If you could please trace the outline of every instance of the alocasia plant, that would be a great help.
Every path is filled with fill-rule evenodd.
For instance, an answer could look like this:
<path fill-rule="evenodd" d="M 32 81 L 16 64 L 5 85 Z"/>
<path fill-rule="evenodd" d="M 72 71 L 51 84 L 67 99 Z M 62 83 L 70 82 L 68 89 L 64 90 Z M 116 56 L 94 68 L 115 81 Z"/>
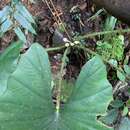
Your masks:
<path fill-rule="evenodd" d="M 21 57 L 20 62 L 16 70 L 12 75 L 8 81 L 8 87 L 6 93 L 0 96 L 0 130 L 105 130 L 109 129 L 97 122 L 96 117 L 97 115 L 105 113 L 105 111 L 109 102 L 112 98 L 112 89 L 107 79 L 107 75 L 105 66 L 100 58 L 97 56 L 92 59 L 85 64 L 80 73 L 73 90 L 72 94 L 67 102 L 61 107 L 59 111 L 56 110 L 56 106 L 53 104 L 51 92 L 51 82 L 52 80 L 50 67 L 47 52 L 38 44 L 33 44 L 27 52 Z"/>

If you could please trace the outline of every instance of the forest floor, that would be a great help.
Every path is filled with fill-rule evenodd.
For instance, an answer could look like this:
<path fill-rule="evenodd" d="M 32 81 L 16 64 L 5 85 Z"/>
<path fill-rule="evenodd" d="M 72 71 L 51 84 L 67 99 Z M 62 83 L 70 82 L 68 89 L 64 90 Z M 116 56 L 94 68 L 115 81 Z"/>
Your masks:
<path fill-rule="evenodd" d="M 82 35 L 92 32 L 96 32 L 101 30 L 101 25 L 100 25 L 102 21 L 101 17 L 97 17 L 96 19 L 92 21 L 88 21 L 88 17 L 89 19 L 95 12 L 95 8 L 91 1 L 92 0 L 62 0 L 64 1 L 58 0 L 53 0 L 55 8 L 56 6 L 57 11 L 55 15 L 56 15 L 60 16 L 61 20 L 62 20 L 64 25 L 66 28 L 66 32 L 62 32 L 64 37 L 68 37 L 67 34 L 71 38 L 75 36 Z M 30 35 L 29 33 L 28 37 L 27 35 L 29 43 L 36 42 L 40 43 L 41 44 L 45 47 L 50 48 L 48 47 L 59 46 L 53 42 L 55 29 L 59 26 L 58 25 L 57 23 L 61 23 L 61 22 L 57 17 L 57 20 L 45 3 L 42 0 L 37 2 L 34 4 L 31 3 L 27 0 L 23 0 L 23 2 L 29 10 L 34 17 L 36 18 L 37 24 L 37 35 L 35 36 Z M 69 77 L 76 76 L 82 66 L 85 62 L 85 58 L 82 54 L 78 56 L 77 56 L 73 54 L 70 57 L 70 61 L 72 62 L 68 69 L 69 69 L 68 73 L 70 73 Z M 0 38 L 0 51 L 2 52 L 11 42 L 12 41 L 17 39 L 14 33 L 10 31 L 3 36 L 5 37 Z M 56 69 L 56 72 L 58 68 L 59 69 L 60 60 L 58 59 L 62 56 L 62 52 L 58 52 L 60 53 L 53 54 L 52 63 L 54 66 L 52 67 Z M 96 44 L 96 39 L 94 38 L 92 39 L 88 39 L 84 41 L 83 42 L 93 48 Z M 11 1 L 9 0 L 1 0 L 0 3 L 0 9 L 1 9 Z M 56 12 L 53 10 L 52 10 L 52 11 Z"/>
<path fill-rule="evenodd" d="M 72 38 L 90 33 L 102 31 L 104 30 L 103 26 L 108 15 L 106 12 L 104 12 L 94 17 L 94 19 L 89 19 L 99 10 L 97 9 L 96 9 L 94 4 L 89 0 L 53 0 L 56 10 L 52 9 L 52 13 L 50 10 L 46 4 L 41 0 L 36 2 L 36 4 L 32 4 L 27 0 L 23 0 L 23 2 L 35 18 L 37 23 L 37 35 L 35 36 L 28 34 L 27 38 L 29 42 L 30 43 L 37 42 L 41 44 L 45 47 L 48 48 L 56 46 L 62 46 L 57 42 L 61 43 L 59 38 L 58 40 L 60 41 L 55 41 L 53 40 L 57 39 L 55 35 L 55 30 L 60 27 L 58 25 L 62 23 L 58 17 L 60 17 L 66 29 L 60 34 L 64 37 L 66 37 L 71 40 Z M 89 57 L 89 55 L 84 54 L 83 50 L 78 50 L 72 49 L 71 53 L 68 55 L 69 61 L 69 62 L 65 71 L 65 73 L 64 78 L 70 80 L 75 80 L 81 69 L 81 68 Z M 55 79 L 57 79 L 58 73 L 60 69 L 61 63 L 61 59 L 63 54 L 63 50 L 60 51 L 50 53 L 49 52 L 52 69 Z M 15 34 L 10 31 L 3 36 L 5 37 L 0 38 L 0 52 L 2 52 L 11 42 L 12 41 L 17 40 Z M 124 37 L 125 41 L 124 48 L 123 60 L 119 61 L 119 65 L 123 65 L 125 57 L 126 59 L 126 56 L 129 62 L 130 47 L 128 44 L 130 41 L 130 37 L 127 32 L 126 34 L 125 32 Z M 94 38 L 85 39 L 81 41 L 83 45 L 84 44 L 92 50 L 95 50 L 96 46 L 96 42 L 101 38 L 99 37 L 92 37 Z M 115 86 L 118 80 L 118 78 L 112 78 L 117 75 L 114 69 L 109 67 L 108 70 L 108 77 L 113 86 Z M 117 29 L 124 29 L 129 27 L 125 24 L 120 22 L 117 22 L 114 28 Z M 1 9 L 11 1 L 9 0 L 1 0 L 0 3 L 0 9 Z M 122 99 L 123 100 L 124 100 L 130 96 L 125 93 L 127 92 L 123 90 L 120 95 Z M 63 29 L 62 27 L 61 30 Z"/>

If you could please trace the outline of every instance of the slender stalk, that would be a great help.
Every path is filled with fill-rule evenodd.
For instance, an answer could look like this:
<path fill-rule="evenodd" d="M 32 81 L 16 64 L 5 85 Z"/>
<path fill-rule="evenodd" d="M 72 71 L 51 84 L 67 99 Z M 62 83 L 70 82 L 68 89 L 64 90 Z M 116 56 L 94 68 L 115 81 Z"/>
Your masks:
<path fill-rule="evenodd" d="M 123 33 L 125 33 L 130 32 L 130 29 L 120 29 L 122 30 L 117 29 L 119 30 L 107 31 L 97 32 L 88 34 L 81 36 L 80 36 L 75 40 L 80 40 L 93 37 L 98 36 L 110 34 Z"/>
<path fill-rule="evenodd" d="M 61 67 L 60 72 L 60 74 L 58 86 L 57 96 L 56 103 L 56 111 L 59 112 L 60 108 L 60 99 L 61 95 L 62 83 L 63 76 L 63 72 L 66 62 L 66 58 L 69 48 L 66 48 L 66 49 L 63 55 Z"/>
<path fill-rule="evenodd" d="M 45 50 L 48 52 L 55 51 L 65 49 L 67 47 L 65 46 L 58 46 L 60 47 L 48 48 Z"/>
<path fill-rule="evenodd" d="M 117 33 L 125 33 L 130 32 L 130 29 L 124 29 L 122 30 L 118 30 L 110 31 L 106 31 L 98 32 L 87 34 L 86 35 L 77 37 L 76 40 L 80 40 L 93 37 L 97 36 L 110 34 Z M 63 46 L 51 48 L 46 49 L 46 51 L 49 51 L 47 52 L 51 51 L 55 51 L 60 50 L 66 48 L 64 44 Z"/>

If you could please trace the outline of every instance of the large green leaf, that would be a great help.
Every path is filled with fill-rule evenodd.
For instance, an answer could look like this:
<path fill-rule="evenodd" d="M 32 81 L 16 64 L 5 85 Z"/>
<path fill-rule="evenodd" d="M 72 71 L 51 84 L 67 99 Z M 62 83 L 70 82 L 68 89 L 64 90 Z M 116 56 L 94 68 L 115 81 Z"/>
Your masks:
<path fill-rule="evenodd" d="M 99 123 L 97 122 L 96 117 L 97 115 L 105 113 L 106 109 L 108 105 L 109 100 L 113 99 L 112 98 L 112 90 L 111 86 L 107 80 L 107 74 L 105 66 L 102 61 L 98 56 L 95 57 L 84 65 L 78 78 L 77 81 L 75 88 L 68 104 L 67 103 L 63 112 L 64 116 L 64 122 L 69 128 L 69 130 L 106 130 L 108 129 L 104 127 Z"/>
<path fill-rule="evenodd" d="M 22 44 L 21 42 L 17 42 L 15 43 L 14 43 L 8 47 L 5 51 L 5 52 L 0 55 L 0 94 L 1 94 L 6 90 L 7 86 L 7 80 L 11 73 L 15 70 L 16 66 L 16 59 L 18 58 L 20 51 L 20 47 L 21 49 Z"/>
<path fill-rule="evenodd" d="M 106 128 L 96 121 L 96 115 L 104 113 L 109 101 L 112 97 L 111 92 L 111 86 L 107 80 L 105 67 L 99 57 L 96 57 L 89 61 L 83 68 L 80 74 L 78 79 L 74 90 L 67 104 L 63 105 L 65 106 L 60 109 L 60 112 L 56 111 L 56 109 L 52 102 L 51 95 L 51 75 L 49 63 L 47 54 L 45 50 L 38 44 L 33 44 L 26 54 L 23 55 L 21 59 L 18 67 L 16 71 L 12 75 L 9 80 L 8 85 L 8 89 L 5 94 L 0 97 L 0 126 L 1 130 L 108 130 Z"/>
<path fill-rule="evenodd" d="M 51 82 L 51 75 L 47 53 L 42 48 L 40 45 L 34 44 L 29 50 L 27 53 L 22 56 L 18 67 L 11 77 L 8 83 L 8 90 L 4 95 L 0 97 L 0 126 L 1 130 L 41 130 L 47 125 L 51 122 L 53 115 L 54 111 L 53 106 L 51 99 L 51 88 L 50 90 Z"/>

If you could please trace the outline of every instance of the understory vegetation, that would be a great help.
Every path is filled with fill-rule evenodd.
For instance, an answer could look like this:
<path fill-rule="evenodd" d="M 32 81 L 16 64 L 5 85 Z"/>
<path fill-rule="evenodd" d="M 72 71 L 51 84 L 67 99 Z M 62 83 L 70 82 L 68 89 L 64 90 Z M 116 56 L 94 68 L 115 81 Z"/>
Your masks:
<path fill-rule="evenodd" d="M 60 3 L 58 1 L 58 6 L 55 5 L 56 2 L 51 0 L 43 0 L 39 1 L 31 0 L 27 1 L 11 0 L 2 6 L 0 12 L 0 130 L 130 130 L 130 67 L 129 34 L 130 30 L 128 26 L 109 14 L 103 9 L 98 10 L 90 0 L 82 1 L 79 5 L 72 1 L 70 3 L 69 9 L 66 7 L 62 10 L 59 6 L 63 7 L 67 4 L 67 0 Z M 33 8 L 36 4 L 38 8 Z M 12 40 L 8 40 L 9 37 Z"/>

